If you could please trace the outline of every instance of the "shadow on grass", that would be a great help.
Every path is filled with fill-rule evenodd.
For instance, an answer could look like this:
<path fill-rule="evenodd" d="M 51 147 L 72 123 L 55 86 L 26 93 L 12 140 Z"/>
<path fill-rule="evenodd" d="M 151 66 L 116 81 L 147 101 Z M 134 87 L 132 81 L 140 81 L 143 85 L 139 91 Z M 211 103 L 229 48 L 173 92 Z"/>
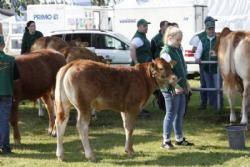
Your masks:
<path fill-rule="evenodd" d="M 128 158 L 126 161 L 118 161 L 123 159 L 119 159 L 117 162 L 113 163 L 116 165 L 135 166 L 154 166 L 152 165 L 161 166 L 208 166 L 219 165 L 223 164 L 231 159 L 238 158 L 244 156 L 245 158 L 246 154 L 247 153 L 233 153 L 215 152 L 211 152 L 207 153 L 203 152 L 197 152 L 193 151 L 191 152 L 183 153 L 179 153 L 172 155 L 170 154 L 159 156 L 156 159 L 152 160 L 141 161 L 137 160 L 131 160 L 131 162 Z M 147 155 L 145 156 L 149 156 L 151 155 Z M 249 155 L 250 154 L 246 155 L 249 156 Z"/>

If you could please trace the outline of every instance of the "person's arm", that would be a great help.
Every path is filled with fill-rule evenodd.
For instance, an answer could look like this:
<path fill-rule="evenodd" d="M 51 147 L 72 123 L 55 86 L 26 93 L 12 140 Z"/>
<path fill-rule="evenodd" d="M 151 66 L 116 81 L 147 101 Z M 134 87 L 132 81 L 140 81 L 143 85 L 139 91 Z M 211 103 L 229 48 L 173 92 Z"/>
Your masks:
<path fill-rule="evenodd" d="M 140 38 L 136 37 L 132 39 L 130 47 L 130 55 L 134 63 L 135 64 L 139 63 L 137 57 L 136 53 L 136 49 L 142 46 L 143 46 L 144 43 L 143 42 Z"/>
<path fill-rule="evenodd" d="M 196 62 L 200 62 L 200 60 L 202 53 L 203 49 L 202 42 L 200 41 L 197 48 L 195 53 L 194 56 Z"/>
<path fill-rule="evenodd" d="M 131 44 L 130 47 L 130 55 L 132 59 L 132 60 L 136 65 L 138 62 L 136 55 L 136 46 L 133 44 Z"/>

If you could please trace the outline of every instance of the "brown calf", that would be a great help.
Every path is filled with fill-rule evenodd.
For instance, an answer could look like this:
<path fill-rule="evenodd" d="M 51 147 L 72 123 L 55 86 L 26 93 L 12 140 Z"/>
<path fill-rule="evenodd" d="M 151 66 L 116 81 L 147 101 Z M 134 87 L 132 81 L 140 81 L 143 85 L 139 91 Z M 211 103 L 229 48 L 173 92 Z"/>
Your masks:
<path fill-rule="evenodd" d="M 249 67 L 250 61 L 250 32 L 241 31 L 237 31 L 233 32 L 228 28 L 224 28 L 220 34 L 216 44 L 215 49 L 217 53 L 221 72 L 224 82 L 223 88 L 228 98 L 229 103 L 230 107 L 230 122 L 236 122 L 236 117 L 234 109 L 234 101 L 236 94 L 235 92 L 237 91 L 241 93 L 243 98 L 242 101 L 242 113 L 241 124 L 248 124 L 247 114 L 249 110 L 250 102 L 250 65 Z"/>
<path fill-rule="evenodd" d="M 21 139 L 19 130 L 18 125 L 18 104 L 21 100 L 28 99 L 34 100 L 41 97 L 45 104 L 47 108 L 50 120 L 48 132 L 56 134 L 53 131 L 55 117 L 54 119 L 54 109 L 53 107 L 54 103 L 52 99 L 51 94 L 52 89 L 55 85 L 56 75 L 58 71 L 62 66 L 66 64 L 64 57 L 59 52 L 52 50 L 47 49 L 43 49 L 38 51 L 27 54 L 16 56 L 16 61 L 19 71 L 20 75 L 20 79 L 14 85 L 15 90 L 14 91 L 14 97 L 15 101 L 14 101 L 12 113 L 10 121 L 13 128 L 14 140 L 15 144 L 20 144 Z"/>
<path fill-rule="evenodd" d="M 63 136 L 69 117 L 69 113 L 71 105 L 75 107 L 78 113 L 77 125 L 81 138 L 82 143 L 85 150 L 85 154 L 86 158 L 95 161 L 95 157 L 88 140 L 88 127 L 90 122 L 91 112 L 94 109 L 99 110 L 109 109 L 121 113 L 126 136 L 125 151 L 130 155 L 134 152 L 132 145 L 132 135 L 134 128 L 136 118 L 153 91 L 161 87 L 167 86 L 176 82 L 176 77 L 171 70 L 171 65 L 164 60 L 159 58 L 154 61 L 149 63 L 139 64 L 133 67 L 114 67 L 101 63 L 90 61 L 84 61 L 80 60 L 72 62 L 68 64 L 59 70 L 57 77 L 55 96 L 56 125 L 57 133 L 57 149 L 56 154 L 59 159 L 63 159 Z"/>

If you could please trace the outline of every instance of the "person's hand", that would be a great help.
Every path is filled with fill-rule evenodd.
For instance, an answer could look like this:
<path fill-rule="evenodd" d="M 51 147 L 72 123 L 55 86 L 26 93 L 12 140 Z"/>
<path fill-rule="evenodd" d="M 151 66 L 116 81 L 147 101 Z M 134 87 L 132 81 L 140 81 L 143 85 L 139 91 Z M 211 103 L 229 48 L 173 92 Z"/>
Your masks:
<path fill-rule="evenodd" d="M 180 88 L 175 88 L 175 93 L 176 95 L 181 94 L 184 92 L 183 88 L 179 87 Z"/>

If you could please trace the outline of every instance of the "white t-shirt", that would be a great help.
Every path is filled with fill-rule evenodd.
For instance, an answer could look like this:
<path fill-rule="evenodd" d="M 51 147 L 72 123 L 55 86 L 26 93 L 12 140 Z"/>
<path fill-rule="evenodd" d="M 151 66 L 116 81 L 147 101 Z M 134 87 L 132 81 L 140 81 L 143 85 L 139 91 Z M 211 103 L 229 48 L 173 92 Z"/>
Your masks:
<path fill-rule="evenodd" d="M 142 47 L 144 43 L 143 42 L 141 38 L 137 37 L 136 37 L 132 39 L 131 44 L 135 46 L 137 48 L 141 47 L 141 45 Z"/>
<path fill-rule="evenodd" d="M 166 61 L 169 62 L 171 61 L 171 58 L 169 54 L 167 53 L 163 53 L 159 56 L 162 58 Z"/>
<path fill-rule="evenodd" d="M 199 44 L 200 40 L 198 36 L 199 35 L 194 35 L 191 39 L 189 43 L 190 45 L 197 48 Z"/>

